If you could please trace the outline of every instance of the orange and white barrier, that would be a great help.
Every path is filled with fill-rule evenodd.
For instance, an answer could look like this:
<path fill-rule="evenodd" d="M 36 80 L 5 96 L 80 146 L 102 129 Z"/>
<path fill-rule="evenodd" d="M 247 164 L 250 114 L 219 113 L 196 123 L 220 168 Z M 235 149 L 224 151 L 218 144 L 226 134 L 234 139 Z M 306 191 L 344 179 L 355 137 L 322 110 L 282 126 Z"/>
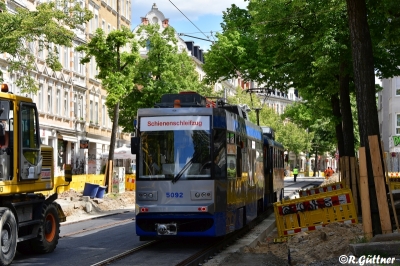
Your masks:
<path fill-rule="evenodd" d="M 282 202 L 278 202 L 274 204 L 274 209 L 278 233 L 280 237 L 293 235 L 293 234 L 304 231 L 315 230 L 333 222 L 358 223 L 355 207 L 350 189 L 340 189 L 307 196 L 296 199 L 289 200 Z"/>
<path fill-rule="evenodd" d="M 301 197 L 318 194 L 321 193 L 328 192 L 341 189 L 343 188 L 343 184 L 339 182 L 337 183 L 335 183 L 324 186 L 321 187 L 304 190 L 299 192 L 300 197 Z"/>

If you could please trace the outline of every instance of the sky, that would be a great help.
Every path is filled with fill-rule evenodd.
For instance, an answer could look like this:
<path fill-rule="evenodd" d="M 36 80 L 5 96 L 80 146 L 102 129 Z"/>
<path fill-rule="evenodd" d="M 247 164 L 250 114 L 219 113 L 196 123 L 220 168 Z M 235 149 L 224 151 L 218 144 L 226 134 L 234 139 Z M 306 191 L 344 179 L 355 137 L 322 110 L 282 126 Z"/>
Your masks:
<path fill-rule="evenodd" d="M 151 9 L 154 2 L 157 6 L 159 11 L 163 13 L 166 18 L 169 19 L 169 24 L 175 28 L 176 32 L 204 39 L 213 40 L 216 32 L 221 31 L 220 23 L 222 22 L 222 18 L 223 12 L 233 4 L 241 8 L 245 8 L 248 2 L 241 0 L 158 0 L 148 1 L 146 0 L 132 0 L 132 15 L 131 24 L 133 28 L 141 23 L 141 17 L 144 17 Z M 199 45 L 200 49 L 207 50 L 212 43 L 194 38 L 185 36 L 180 37 L 185 41 L 194 41 L 195 45 Z"/>

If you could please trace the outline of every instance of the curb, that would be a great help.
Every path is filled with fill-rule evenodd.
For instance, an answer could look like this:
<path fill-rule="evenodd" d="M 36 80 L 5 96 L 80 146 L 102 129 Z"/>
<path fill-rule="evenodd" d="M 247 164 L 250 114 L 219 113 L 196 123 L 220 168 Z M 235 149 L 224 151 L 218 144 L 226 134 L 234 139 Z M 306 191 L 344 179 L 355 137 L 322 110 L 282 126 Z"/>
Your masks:
<path fill-rule="evenodd" d="M 367 243 L 351 244 L 349 246 L 350 251 L 357 257 L 360 257 L 364 255 L 368 255 L 379 254 L 386 257 L 390 256 L 399 255 L 400 253 L 400 242 L 398 241 L 387 241 L 385 242 L 371 242 Z"/>
<path fill-rule="evenodd" d="M 67 221 L 60 223 L 60 226 L 64 226 L 81 222 L 86 221 L 92 220 L 105 217 L 121 214 L 135 211 L 135 209 L 119 209 L 121 210 L 117 210 L 105 212 L 101 213 L 93 214 L 88 213 L 86 217 L 81 217 L 83 218 L 72 221 L 68 221 L 68 215 L 67 217 Z"/>

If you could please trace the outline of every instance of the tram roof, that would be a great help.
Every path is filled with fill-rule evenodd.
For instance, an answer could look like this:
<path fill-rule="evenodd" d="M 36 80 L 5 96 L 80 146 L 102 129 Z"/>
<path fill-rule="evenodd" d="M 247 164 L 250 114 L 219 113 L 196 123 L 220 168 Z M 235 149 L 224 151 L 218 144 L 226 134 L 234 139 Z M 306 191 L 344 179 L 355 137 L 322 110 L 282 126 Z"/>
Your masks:
<path fill-rule="evenodd" d="M 268 135 L 263 134 L 264 142 L 264 144 L 267 144 L 271 146 L 276 147 L 283 149 L 284 149 L 284 146 L 280 143 L 274 140 L 267 136 Z"/>

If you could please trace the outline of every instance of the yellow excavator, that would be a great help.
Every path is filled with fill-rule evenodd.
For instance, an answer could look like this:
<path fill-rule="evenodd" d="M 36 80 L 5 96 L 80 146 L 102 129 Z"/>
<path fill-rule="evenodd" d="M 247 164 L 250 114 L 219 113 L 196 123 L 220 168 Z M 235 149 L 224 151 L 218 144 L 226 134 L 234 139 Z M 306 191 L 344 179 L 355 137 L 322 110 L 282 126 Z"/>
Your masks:
<path fill-rule="evenodd" d="M 8 265 L 12 263 L 17 250 L 22 253 L 48 253 L 53 251 L 58 243 L 60 228 L 60 222 L 66 221 L 66 217 L 60 205 L 56 203 L 57 193 L 47 197 L 38 192 L 52 190 L 54 186 L 54 169 L 53 148 L 42 144 L 40 139 L 39 116 L 36 104 L 29 98 L 16 95 L 9 92 L 7 84 L 1 84 L 0 101 L 0 228 L 1 232 L 0 265 Z M 71 176 L 66 176 L 65 181 L 71 181 Z"/>

